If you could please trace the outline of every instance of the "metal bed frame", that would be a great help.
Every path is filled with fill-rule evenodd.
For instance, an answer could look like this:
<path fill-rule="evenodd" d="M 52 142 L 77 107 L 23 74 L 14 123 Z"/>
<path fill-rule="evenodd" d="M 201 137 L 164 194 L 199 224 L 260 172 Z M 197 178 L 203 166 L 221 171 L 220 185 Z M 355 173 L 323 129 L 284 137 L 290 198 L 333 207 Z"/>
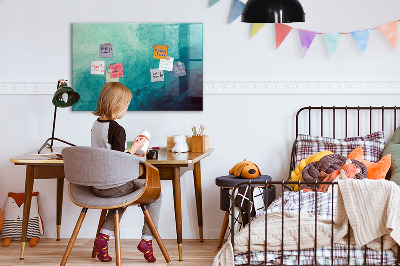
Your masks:
<path fill-rule="evenodd" d="M 340 122 L 344 123 L 345 137 L 348 137 L 349 113 L 356 112 L 357 118 L 357 136 L 360 136 L 360 112 L 369 112 L 369 132 L 372 133 L 373 115 L 377 112 L 381 111 L 381 130 L 384 131 L 385 127 L 385 115 L 386 111 L 393 112 L 393 130 L 396 129 L 397 112 L 400 108 L 396 107 L 371 107 L 373 106 L 365 107 L 338 107 L 334 106 L 330 107 L 310 107 L 302 107 L 296 114 L 296 139 L 299 134 L 299 126 L 300 114 L 304 111 L 308 111 L 308 134 L 311 135 L 312 128 L 311 123 L 311 114 L 313 110 L 319 111 L 320 119 L 320 136 L 324 136 L 324 110 L 330 110 L 332 120 L 333 138 L 336 138 L 336 112 L 344 112 L 344 121 Z M 338 184 L 336 181 L 328 182 L 321 182 L 317 181 L 313 182 L 295 181 L 253 181 L 251 180 L 243 182 L 235 186 L 231 195 L 235 195 L 236 190 L 240 187 L 247 186 L 263 188 L 265 192 L 266 198 L 268 198 L 268 187 L 272 185 L 281 186 L 282 194 L 287 190 L 291 190 L 289 185 L 295 184 L 300 186 L 301 184 L 314 185 L 314 191 L 317 192 L 318 186 L 326 184 L 332 185 L 332 189 Z M 267 201 L 265 201 L 265 238 L 264 261 L 258 265 L 272 265 L 267 263 L 267 234 L 268 230 L 267 207 Z M 230 241 L 234 249 L 234 219 L 235 215 L 234 200 L 232 196 L 231 205 L 231 224 Z M 332 266 L 334 261 L 333 238 L 333 230 L 334 218 L 333 214 L 334 208 L 334 193 L 332 193 L 332 217 L 331 226 L 332 230 L 331 245 L 331 256 Z M 315 215 L 315 231 L 313 264 L 307 265 L 318 265 L 316 252 L 317 244 L 317 215 Z M 250 218 L 248 223 L 249 231 L 249 241 L 247 247 L 247 265 L 251 265 L 251 251 L 250 247 L 251 239 L 251 220 Z M 284 237 L 284 219 L 282 215 L 282 224 L 280 258 L 280 265 L 283 265 Z M 296 140 L 293 145 L 291 156 L 289 177 L 291 171 L 296 168 L 295 161 L 296 156 L 295 152 Z M 349 224 L 347 238 L 347 265 L 350 265 L 350 226 Z M 300 245 L 301 239 L 299 230 L 298 236 L 297 265 L 305 265 L 300 263 L 300 256 L 301 252 Z M 380 265 L 384 265 L 383 256 L 383 235 L 381 238 L 381 250 Z M 395 265 L 400 265 L 400 246 L 397 245 L 398 251 Z M 364 261 L 363 265 L 367 265 L 367 261 L 366 246 L 363 246 L 364 252 Z M 317 193 L 315 193 L 315 213 L 317 213 L 317 201 L 318 203 Z M 299 216 L 298 225 L 300 228 L 300 203 L 298 212 Z M 284 197 L 282 197 L 282 212 L 284 212 Z M 301 202 L 301 193 L 299 189 L 299 202 Z M 250 188 L 250 199 L 253 192 Z"/>

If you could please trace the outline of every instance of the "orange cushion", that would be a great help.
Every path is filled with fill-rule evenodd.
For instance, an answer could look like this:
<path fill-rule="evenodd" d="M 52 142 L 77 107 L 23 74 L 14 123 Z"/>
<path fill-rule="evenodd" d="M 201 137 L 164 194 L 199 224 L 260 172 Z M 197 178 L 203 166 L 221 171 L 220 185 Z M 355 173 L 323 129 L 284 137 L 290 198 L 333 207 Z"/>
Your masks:
<path fill-rule="evenodd" d="M 375 163 L 367 161 L 363 159 L 363 151 L 361 146 L 356 147 L 352 152 L 351 151 L 347 158 L 351 159 L 355 159 L 365 164 L 367 168 L 368 172 L 368 179 L 372 179 L 376 180 L 385 178 L 387 173 L 388 172 L 391 165 L 391 154 L 388 154 L 382 158 L 379 162 Z"/>

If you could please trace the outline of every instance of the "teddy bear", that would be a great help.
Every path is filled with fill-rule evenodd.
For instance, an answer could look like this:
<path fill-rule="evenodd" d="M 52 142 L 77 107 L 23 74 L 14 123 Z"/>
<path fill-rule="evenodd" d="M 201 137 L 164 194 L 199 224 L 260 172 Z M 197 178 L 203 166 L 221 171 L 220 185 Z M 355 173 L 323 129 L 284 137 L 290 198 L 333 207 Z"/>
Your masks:
<path fill-rule="evenodd" d="M 254 163 L 250 161 L 247 161 L 247 157 L 244 161 L 237 163 L 229 172 L 230 175 L 234 175 L 238 177 L 240 176 L 241 177 L 250 179 L 257 178 L 261 173 L 258 166 Z"/>
<path fill-rule="evenodd" d="M 1 234 L 3 241 L 3 246 L 5 247 L 9 246 L 11 240 L 21 240 L 22 226 L 23 215 L 24 201 L 24 193 L 17 193 L 9 192 L 6 204 L 4 210 L 4 215 L 3 226 L 1 230 Z M 28 225 L 27 239 L 30 239 L 29 246 L 35 246 L 41 235 L 43 235 L 43 225 L 38 209 L 38 200 L 37 200 L 39 192 L 33 192 L 32 195 L 31 206 Z"/>
<path fill-rule="evenodd" d="M 175 144 L 176 145 L 172 148 L 172 152 L 176 152 L 179 153 L 184 152 L 188 152 L 189 150 L 189 148 L 186 141 L 186 137 L 184 136 L 176 135 L 173 140 Z"/>

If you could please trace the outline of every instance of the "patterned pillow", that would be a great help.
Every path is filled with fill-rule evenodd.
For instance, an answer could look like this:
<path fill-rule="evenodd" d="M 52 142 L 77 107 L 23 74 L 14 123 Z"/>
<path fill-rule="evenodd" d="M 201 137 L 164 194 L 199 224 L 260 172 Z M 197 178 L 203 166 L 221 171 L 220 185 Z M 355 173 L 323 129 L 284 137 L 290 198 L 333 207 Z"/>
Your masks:
<path fill-rule="evenodd" d="M 383 131 L 378 131 L 362 137 L 354 137 L 342 139 L 335 139 L 327 137 L 322 137 L 299 134 L 296 140 L 295 155 L 295 160 L 296 166 L 303 159 L 320 151 L 327 150 L 337 154 L 340 154 L 347 157 L 350 152 L 358 146 L 361 146 L 364 152 L 364 159 L 371 162 L 377 162 L 380 160 L 384 147 L 384 135 Z"/>

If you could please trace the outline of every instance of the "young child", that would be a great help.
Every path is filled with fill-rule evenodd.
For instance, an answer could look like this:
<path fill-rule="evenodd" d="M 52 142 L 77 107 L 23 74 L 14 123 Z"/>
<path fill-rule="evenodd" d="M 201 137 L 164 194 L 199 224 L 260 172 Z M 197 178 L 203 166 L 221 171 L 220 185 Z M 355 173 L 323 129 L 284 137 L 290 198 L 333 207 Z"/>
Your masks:
<path fill-rule="evenodd" d="M 100 117 L 93 123 L 91 134 L 91 146 L 98 147 L 125 152 L 125 146 L 126 136 L 124 128 L 118 124 L 115 120 L 122 118 L 126 113 L 132 97 L 131 91 L 125 86 L 117 82 L 108 82 L 103 87 L 99 96 L 97 108 L 92 114 Z M 99 260 L 108 262 L 113 260 L 108 253 L 108 245 L 109 237 L 114 235 L 114 225 L 113 216 L 116 210 L 109 210 L 99 235 L 94 242 L 95 247 L 97 250 L 97 256 Z M 105 198 L 120 197 L 131 193 L 136 190 L 140 189 L 144 184 L 135 180 L 138 176 L 132 176 L 132 181 L 116 187 L 93 187 L 93 193 L 97 196 Z M 142 232 L 142 239 L 137 247 L 139 251 L 144 252 L 144 258 L 150 262 L 155 262 L 156 258 L 153 255 L 152 242 L 152 234 L 149 226 L 145 220 Z M 161 195 L 156 201 L 147 205 L 147 207 L 156 226 L 158 226 L 159 216 L 162 199 Z M 135 154 L 144 144 L 147 139 L 141 138 L 136 138 L 133 142 L 129 151 L 133 156 L 145 157 L 145 155 L 139 155 Z M 120 220 L 127 207 L 117 209 L 119 210 Z"/>

